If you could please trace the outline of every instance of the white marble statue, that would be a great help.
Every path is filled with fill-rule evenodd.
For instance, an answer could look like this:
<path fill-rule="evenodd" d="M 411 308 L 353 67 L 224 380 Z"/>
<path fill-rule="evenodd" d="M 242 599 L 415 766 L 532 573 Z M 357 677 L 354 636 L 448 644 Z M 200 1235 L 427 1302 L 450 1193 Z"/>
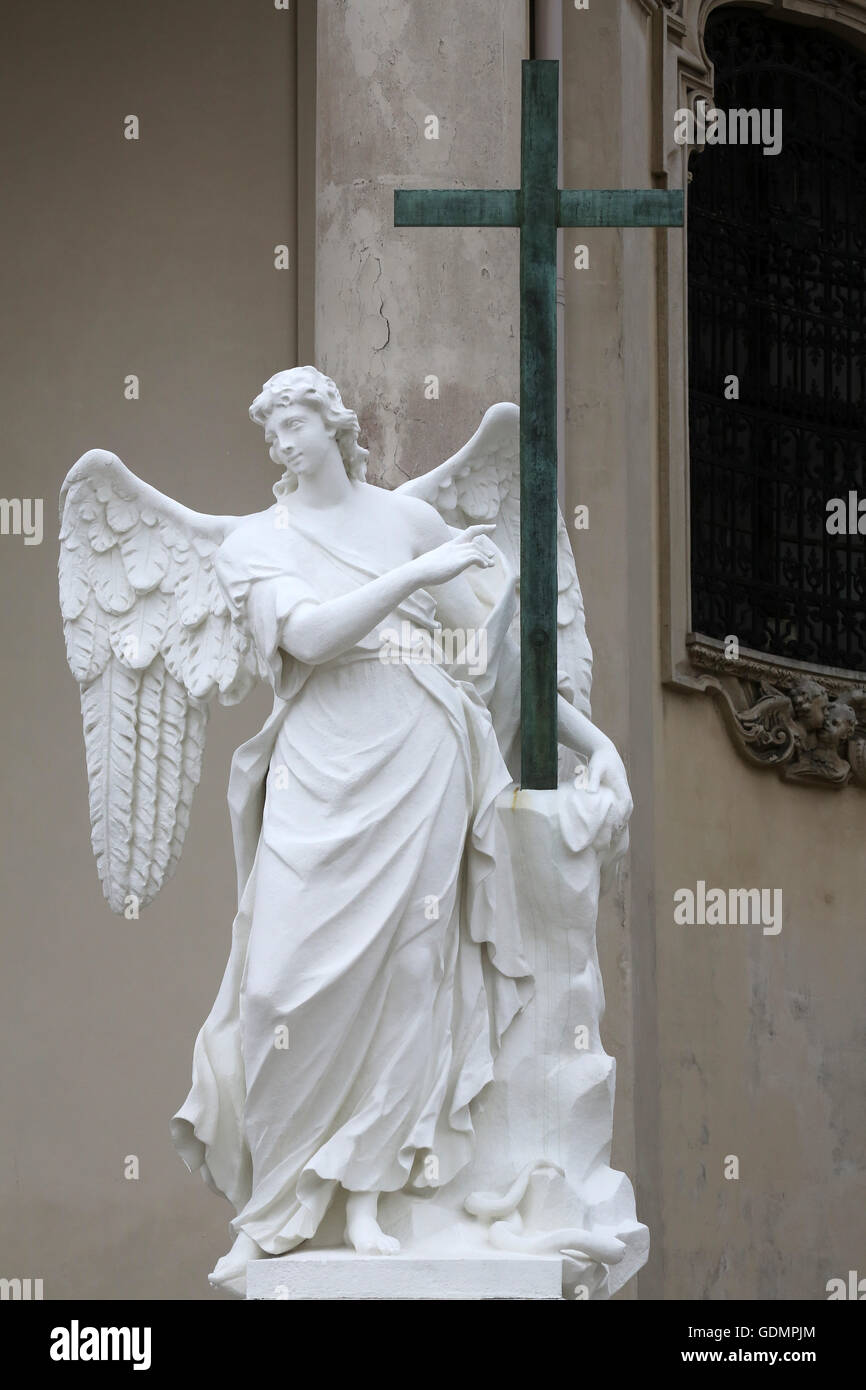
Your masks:
<path fill-rule="evenodd" d="M 515 1118 L 526 1052 L 538 1047 L 542 1091 L 555 1067 L 541 1043 L 522 1042 L 514 1021 L 539 997 L 539 950 L 526 937 L 564 923 L 560 978 L 540 983 L 549 1010 L 563 1009 L 571 1066 L 585 1064 L 570 1035 L 586 1022 L 595 1041 L 593 1078 L 571 1090 L 612 1105 L 612 1066 L 596 1037 L 602 998 L 593 948 L 599 873 L 623 852 L 631 803 L 622 760 L 588 715 L 591 661 L 574 561 L 561 520 L 559 544 L 559 732 L 563 780 L 558 793 L 519 793 L 518 506 L 518 411 L 512 404 L 493 405 L 470 442 L 439 468 L 392 491 L 367 484 L 356 414 L 344 406 L 333 382 L 310 366 L 272 376 L 250 409 L 282 474 L 272 507 L 245 517 L 197 514 L 141 482 L 112 454 L 94 449 L 78 460 L 62 487 L 60 587 L 69 663 L 81 687 L 94 852 L 109 907 L 127 914 L 151 901 L 178 863 L 200 770 L 209 701 L 236 703 L 260 677 L 274 687 L 274 709 L 263 729 L 234 755 L 229 791 L 239 895 L 228 964 L 217 999 L 194 1047 L 192 1090 L 171 1123 L 178 1152 L 234 1206 L 233 1242 L 210 1281 L 242 1293 L 248 1263 L 322 1243 L 326 1214 L 340 1213 L 336 1242 L 369 1257 L 409 1249 L 447 1251 L 452 1227 L 496 1249 L 564 1250 L 608 1268 L 623 1253 L 617 1225 L 644 1231 L 608 1181 L 609 1115 L 571 1181 L 563 1148 L 550 1149 L 563 1113 L 547 1114 L 537 1153 Z M 502 820 L 515 805 L 554 812 L 557 848 L 538 847 L 538 856 L 561 861 L 558 889 L 550 862 L 516 870 L 521 830 Z M 538 1177 L 572 1184 L 545 1216 L 526 1220 L 525 1196 Z M 586 919 L 583 985 L 569 978 L 568 918 Z M 497 1065 L 511 1037 L 520 1055 L 507 1060 L 497 1101 Z M 391 1226 L 379 1206 L 384 1193 L 394 1214 Z M 577 1018 L 568 1012 L 589 980 Z M 413 1201 L 425 1219 L 405 1217 Z"/>

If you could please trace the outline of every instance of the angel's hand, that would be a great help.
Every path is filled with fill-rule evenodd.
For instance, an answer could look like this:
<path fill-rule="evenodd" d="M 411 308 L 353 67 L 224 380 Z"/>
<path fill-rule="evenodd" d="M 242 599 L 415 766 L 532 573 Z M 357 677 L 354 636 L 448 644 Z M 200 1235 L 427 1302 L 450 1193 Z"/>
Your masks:
<path fill-rule="evenodd" d="M 625 768 L 613 744 L 606 740 L 604 744 L 593 753 L 589 762 L 586 786 L 590 790 L 596 790 L 603 785 L 613 793 L 614 801 L 610 816 L 611 822 L 618 828 L 624 827 L 632 814 L 633 806 Z"/>
<path fill-rule="evenodd" d="M 495 528 L 495 524 L 477 524 L 467 528 L 458 536 L 421 555 L 413 562 L 417 572 L 421 574 L 421 586 L 444 584 L 460 575 L 472 565 L 488 567 L 496 563 L 492 547 L 486 539 Z"/>

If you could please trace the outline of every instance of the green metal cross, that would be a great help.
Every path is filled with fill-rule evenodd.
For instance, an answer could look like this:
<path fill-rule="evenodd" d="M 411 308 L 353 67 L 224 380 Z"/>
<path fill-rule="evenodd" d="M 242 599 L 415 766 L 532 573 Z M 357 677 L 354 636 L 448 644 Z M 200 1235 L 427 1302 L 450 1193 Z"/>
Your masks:
<path fill-rule="evenodd" d="M 521 189 L 489 190 L 395 190 L 394 226 L 503 226 L 520 227 L 520 425 L 521 707 L 522 787 L 549 788 L 557 786 L 557 602 L 556 271 L 558 227 L 593 227 L 682 226 L 684 197 L 680 190 L 560 190 L 558 186 L 558 61 L 525 60 L 522 71 Z"/>

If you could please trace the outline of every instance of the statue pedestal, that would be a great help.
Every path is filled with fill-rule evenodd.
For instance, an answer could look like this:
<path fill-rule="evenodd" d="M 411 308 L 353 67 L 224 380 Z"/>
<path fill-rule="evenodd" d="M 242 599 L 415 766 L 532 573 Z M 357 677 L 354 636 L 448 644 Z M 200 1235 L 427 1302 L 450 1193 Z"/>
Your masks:
<path fill-rule="evenodd" d="M 562 1300 L 562 1258 L 558 1256 L 531 1256 L 492 1252 L 483 1256 L 427 1257 L 409 1255 L 361 1256 L 344 1249 L 299 1250 L 288 1256 L 250 1262 L 247 1267 L 247 1300 L 427 1300 L 437 1301 L 520 1300 Z"/>

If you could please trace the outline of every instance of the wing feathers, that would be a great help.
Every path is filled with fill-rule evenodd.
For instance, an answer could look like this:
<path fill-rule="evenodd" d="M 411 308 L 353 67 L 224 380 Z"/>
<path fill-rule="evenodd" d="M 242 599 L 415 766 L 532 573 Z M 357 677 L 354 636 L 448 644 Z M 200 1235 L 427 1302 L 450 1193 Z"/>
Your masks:
<path fill-rule="evenodd" d="M 80 684 L 89 683 L 104 670 L 111 654 L 108 625 L 92 591 L 88 596 L 85 608 L 74 621 L 65 621 L 64 626 L 68 663 L 73 674 Z"/>
<path fill-rule="evenodd" d="M 81 698 L 89 789 L 92 844 L 103 889 L 113 911 L 122 912 L 128 884 L 128 869 L 132 840 L 137 694 L 141 675 L 112 662 L 96 680 L 82 689 Z M 106 719 L 106 710 L 110 706 L 111 718 Z"/>
<path fill-rule="evenodd" d="M 183 740 L 180 747 L 179 788 L 177 810 L 173 823 L 166 878 L 173 873 L 181 853 L 189 821 L 190 810 L 195 789 L 199 782 L 208 716 L 208 708 L 185 702 Z"/>
<path fill-rule="evenodd" d="M 92 843 L 103 890 L 112 910 L 122 914 L 134 900 L 136 910 L 149 904 L 177 865 L 185 838 L 194 791 L 200 776 L 207 712 L 191 703 L 184 690 L 158 658 L 145 672 L 129 672 L 115 661 L 81 692 L 90 801 Z"/>
<path fill-rule="evenodd" d="M 159 807 L 160 722 L 166 673 L 164 663 L 160 660 L 143 672 L 137 691 L 135 757 L 133 781 L 132 836 L 129 864 L 129 887 L 143 906 L 149 900 L 148 891 L 154 860 L 155 829 Z"/>
<path fill-rule="evenodd" d="M 92 450 L 71 469 L 61 493 L 60 594 L 69 665 L 80 685 L 88 774 L 93 848 L 106 897 L 115 912 L 123 913 L 133 894 L 139 908 L 151 900 L 178 863 L 200 772 L 207 718 L 206 702 L 214 696 L 233 704 L 250 689 L 258 674 L 249 641 L 232 622 L 212 562 L 220 543 L 238 519 L 205 516 L 181 506 L 140 481 L 113 454 Z"/>

